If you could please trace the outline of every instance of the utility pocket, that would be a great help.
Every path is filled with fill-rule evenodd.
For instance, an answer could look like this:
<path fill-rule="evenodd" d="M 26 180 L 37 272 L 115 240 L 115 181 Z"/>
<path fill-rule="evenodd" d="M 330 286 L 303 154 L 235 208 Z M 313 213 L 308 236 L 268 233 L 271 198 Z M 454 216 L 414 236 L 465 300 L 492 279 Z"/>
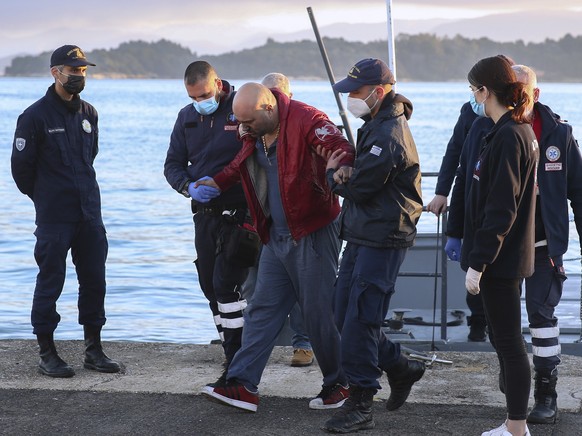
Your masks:
<path fill-rule="evenodd" d="M 247 224 L 235 225 L 232 229 L 223 249 L 227 258 L 238 266 L 246 268 L 255 266 L 260 252 L 261 242 L 258 234 Z"/>

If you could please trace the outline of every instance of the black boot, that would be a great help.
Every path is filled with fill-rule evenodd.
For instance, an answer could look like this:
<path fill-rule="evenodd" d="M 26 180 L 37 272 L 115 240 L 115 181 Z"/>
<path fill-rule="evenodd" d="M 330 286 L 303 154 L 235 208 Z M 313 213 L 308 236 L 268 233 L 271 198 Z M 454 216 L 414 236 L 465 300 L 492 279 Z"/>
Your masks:
<path fill-rule="evenodd" d="M 425 371 L 425 363 L 414 360 L 410 360 L 401 355 L 397 364 L 385 371 L 386 372 L 391 390 L 391 392 L 386 404 L 386 408 L 391 411 L 397 409 L 402 406 L 408 397 L 414 383 L 421 379 Z"/>
<path fill-rule="evenodd" d="M 527 418 L 527 423 L 550 424 L 555 423 L 558 414 L 556 385 L 557 383 L 557 368 L 552 371 L 548 370 L 543 371 L 541 370 L 535 370 L 535 382 L 534 395 L 535 403 L 533 408 Z"/>
<path fill-rule="evenodd" d="M 346 433 L 375 428 L 375 423 L 373 417 L 373 397 L 377 390 L 374 389 L 351 385 L 350 390 L 350 395 L 338 410 L 324 425 L 323 429 L 329 432 L 336 433 Z"/>
<path fill-rule="evenodd" d="M 40 349 L 40 353 L 39 372 L 50 377 L 61 378 L 67 378 L 75 375 L 74 369 L 70 366 L 58 356 L 54 342 L 53 333 L 48 334 L 38 334 L 37 339 Z"/>
<path fill-rule="evenodd" d="M 468 335 L 468 340 L 474 342 L 484 342 L 486 339 L 486 320 L 484 316 L 471 316 L 467 318 L 467 324 L 470 328 L 470 331 Z"/>
<path fill-rule="evenodd" d="M 84 367 L 88 369 L 95 370 L 99 372 L 110 373 L 115 373 L 120 371 L 120 365 L 106 356 L 102 349 L 101 338 L 100 339 L 101 326 L 88 326 L 84 326 L 85 352 Z"/>

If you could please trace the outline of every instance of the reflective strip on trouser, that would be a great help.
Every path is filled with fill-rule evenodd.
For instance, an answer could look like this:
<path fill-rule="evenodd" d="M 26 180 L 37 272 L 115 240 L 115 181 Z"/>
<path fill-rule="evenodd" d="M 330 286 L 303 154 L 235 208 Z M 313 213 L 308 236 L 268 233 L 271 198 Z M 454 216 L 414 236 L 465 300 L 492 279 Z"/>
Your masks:
<path fill-rule="evenodd" d="M 223 330 L 228 329 L 237 329 L 242 328 L 244 323 L 243 318 L 243 310 L 246 308 L 247 304 L 246 300 L 242 300 L 229 303 L 218 303 L 219 313 L 220 311 L 221 322 Z"/>
<path fill-rule="evenodd" d="M 538 328 L 531 328 L 530 331 L 532 338 L 532 352 L 534 356 L 545 358 L 559 356 L 561 352 L 561 347 L 559 341 L 559 327 Z"/>
<path fill-rule="evenodd" d="M 223 331 L 222 322 L 220 315 L 215 315 L 213 318 L 215 324 L 221 341 L 224 341 L 224 335 Z"/>
<path fill-rule="evenodd" d="M 230 364 L 235 354 L 240 348 L 244 321 L 243 320 L 243 311 L 247 305 L 246 299 L 233 302 L 227 303 L 218 303 L 218 309 L 221 317 L 223 346 L 225 353 L 226 360 Z"/>

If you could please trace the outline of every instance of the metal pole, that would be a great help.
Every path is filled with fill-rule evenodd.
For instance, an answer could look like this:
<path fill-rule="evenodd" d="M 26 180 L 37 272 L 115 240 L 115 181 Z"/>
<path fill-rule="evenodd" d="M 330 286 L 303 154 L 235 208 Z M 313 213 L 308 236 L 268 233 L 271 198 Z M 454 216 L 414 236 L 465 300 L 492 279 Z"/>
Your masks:
<path fill-rule="evenodd" d="M 321 54 L 328 76 L 330 82 L 332 86 L 335 84 L 335 79 L 323 42 L 320 36 L 316 22 L 311 7 L 307 7 L 307 9 L 315 35 Z M 355 144 L 350 127 L 339 93 L 332 89 L 334 93 L 339 112 L 348 141 L 353 145 Z"/>
<path fill-rule="evenodd" d="M 396 71 L 395 48 L 392 14 L 392 0 L 386 0 L 387 15 L 388 37 L 388 66 L 393 74 L 396 81 L 397 74 Z"/>

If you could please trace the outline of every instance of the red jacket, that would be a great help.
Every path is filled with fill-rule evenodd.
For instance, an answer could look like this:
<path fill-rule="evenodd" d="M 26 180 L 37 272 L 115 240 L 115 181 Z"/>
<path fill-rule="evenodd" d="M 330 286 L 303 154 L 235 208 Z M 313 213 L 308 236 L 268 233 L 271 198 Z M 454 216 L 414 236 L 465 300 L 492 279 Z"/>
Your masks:
<path fill-rule="evenodd" d="M 354 158 L 354 148 L 324 113 L 309 105 L 289 98 L 276 89 L 271 89 L 278 102 L 280 128 L 277 145 L 277 158 L 281 199 L 291 236 L 295 241 L 327 225 L 335 219 L 340 211 L 338 197 L 332 193 L 326 181 L 325 169 L 326 161 L 316 153 L 316 147 L 321 145 L 327 150 L 335 151 L 340 148 L 348 153 L 340 165 L 352 166 Z M 266 206 L 267 196 L 266 174 L 259 166 L 255 156 L 256 138 L 247 135 L 243 140 L 243 147 L 230 164 L 213 177 L 215 181 L 223 192 L 240 180 L 242 184 L 252 217 L 261 240 L 266 244 L 269 240 L 270 215 Z"/>

